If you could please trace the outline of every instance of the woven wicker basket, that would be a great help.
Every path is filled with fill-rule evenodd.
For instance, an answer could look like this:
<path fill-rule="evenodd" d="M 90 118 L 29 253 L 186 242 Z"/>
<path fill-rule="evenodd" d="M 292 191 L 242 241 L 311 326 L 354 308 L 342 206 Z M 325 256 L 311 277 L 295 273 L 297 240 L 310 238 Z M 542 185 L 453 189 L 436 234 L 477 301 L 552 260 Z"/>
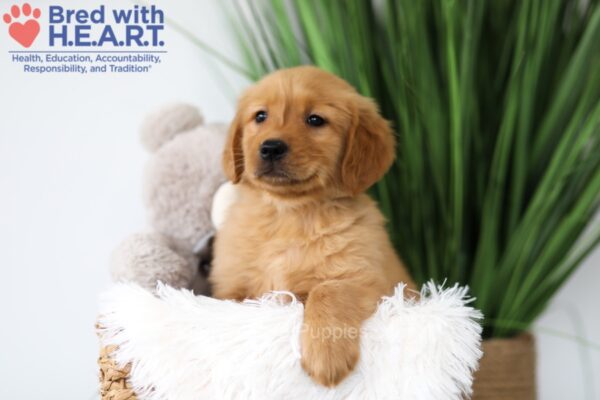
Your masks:
<path fill-rule="evenodd" d="M 532 400 L 536 398 L 535 374 L 535 363 L 536 359 L 534 338 L 529 334 L 525 334 L 512 339 L 495 339 L 484 341 L 483 346 L 484 355 L 480 362 L 480 368 L 475 375 L 473 400 Z M 100 391 L 102 400 L 133 400 L 138 399 L 128 383 L 130 364 L 123 368 L 118 368 L 111 356 L 114 346 L 101 347 L 100 355 L 98 362 L 100 369 Z"/>
<path fill-rule="evenodd" d="M 119 368 L 116 363 L 111 357 L 111 353 L 115 350 L 115 346 L 106 346 L 100 348 L 100 354 L 98 359 L 98 363 L 100 371 L 99 375 L 100 383 L 100 392 L 102 400 L 135 400 L 137 398 L 128 381 L 128 378 L 131 367 L 129 364 L 124 368 Z"/>

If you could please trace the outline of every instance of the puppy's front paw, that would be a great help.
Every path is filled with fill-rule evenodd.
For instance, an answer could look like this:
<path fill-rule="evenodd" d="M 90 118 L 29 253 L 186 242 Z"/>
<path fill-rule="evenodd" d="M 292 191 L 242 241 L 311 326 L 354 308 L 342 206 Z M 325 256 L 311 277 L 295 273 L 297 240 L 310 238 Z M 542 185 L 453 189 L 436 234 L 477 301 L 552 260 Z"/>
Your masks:
<path fill-rule="evenodd" d="M 330 387 L 336 386 L 339 383 L 354 369 L 359 357 L 360 345 L 358 331 L 356 328 L 338 329 L 318 329 L 305 326 L 301 336 L 302 354 L 301 364 L 303 368 L 314 381 L 325 386 Z"/>

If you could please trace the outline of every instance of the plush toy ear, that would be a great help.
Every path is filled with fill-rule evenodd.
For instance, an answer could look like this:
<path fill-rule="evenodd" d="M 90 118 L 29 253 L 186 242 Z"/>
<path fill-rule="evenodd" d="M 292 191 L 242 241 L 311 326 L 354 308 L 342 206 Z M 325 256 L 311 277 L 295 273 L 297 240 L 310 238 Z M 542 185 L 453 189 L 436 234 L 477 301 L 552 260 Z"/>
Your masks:
<path fill-rule="evenodd" d="M 341 166 L 341 176 L 343 187 L 353 195 L 363 192 L 375 183 L 387 172 L 395 157 L 395 139 L 389 123 L 381 116 L 375 103 L 370 99 L 358 96 L 354 103 L 353 123 L 347 138 L 346 147 Z"/>
<path fill-rule="evenodd" d="M 225 174 L 230 181 L 237 184 L 240 180 L 244 169 L 244 160 L 242 146 L 242 137 L 243 123 L 241 113 L 239 110 L 230 126 L 223 154 L 223 166 Z"/>
<path fill-rule="evenodd" d="M 140 131 L 142 143 L 148 151 L 155 152 L 178 135 L 182 133 L 187 132 L 199 126 L 204 124 L 204 118 L 196 107 L 183 103 L 175 103 L 161 108 L 145 118 Z"/>

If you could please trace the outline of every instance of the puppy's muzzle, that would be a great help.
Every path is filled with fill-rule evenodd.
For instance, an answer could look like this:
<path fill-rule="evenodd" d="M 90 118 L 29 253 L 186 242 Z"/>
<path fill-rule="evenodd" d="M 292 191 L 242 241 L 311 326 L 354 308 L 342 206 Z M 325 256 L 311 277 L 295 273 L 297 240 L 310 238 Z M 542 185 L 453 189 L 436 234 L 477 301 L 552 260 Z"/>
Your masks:
<path fill-rule="evenodd" d="M 263 142 L 260 147 L 259 151 L 261 159 L 265 161 L 272 161 L 270 162 L 281 160 L 288 153 L 289 147 L 283 140 L 270 139 Z"/>

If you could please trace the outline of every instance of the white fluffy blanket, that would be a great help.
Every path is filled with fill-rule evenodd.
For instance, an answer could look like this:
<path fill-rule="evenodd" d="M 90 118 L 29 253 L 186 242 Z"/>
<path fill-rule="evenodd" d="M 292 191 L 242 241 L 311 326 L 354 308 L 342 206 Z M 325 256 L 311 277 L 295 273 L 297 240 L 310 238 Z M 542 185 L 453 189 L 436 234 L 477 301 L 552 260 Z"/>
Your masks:
<path fill-rule="evenodd" d="M 336 388 L 330 389 L 315 384 L 300 367 L 299 334 L 303 316 L 303 304 L 294 300 L 287 304 L 280 299 L 291 294 L 275 293 L 258 300 L 241 303 L 222 301 L 159 285 L 156 296 L 134 284 L 116 284 L 103 295 L 100 309 L 101 339 L 104 345 L 113 344 L 120 346 L 114 357 L 122 365 L 132 361 L 131 382 L 141 399 L 161 400 L 224 399 L 290 400 L 323 399 L 459 399 L 470 393 L 473 373 L 480 357 L 480 313 L 468 306 L 467 290 L 457 286 L 445 289 L 429 284 L 424 287 L 420 301 L 404 300 L 401 285 L 394 296 L 383 298 L 375 314 L 363 324 L 361 340 L 361 357 L 355 371 Z"/>

